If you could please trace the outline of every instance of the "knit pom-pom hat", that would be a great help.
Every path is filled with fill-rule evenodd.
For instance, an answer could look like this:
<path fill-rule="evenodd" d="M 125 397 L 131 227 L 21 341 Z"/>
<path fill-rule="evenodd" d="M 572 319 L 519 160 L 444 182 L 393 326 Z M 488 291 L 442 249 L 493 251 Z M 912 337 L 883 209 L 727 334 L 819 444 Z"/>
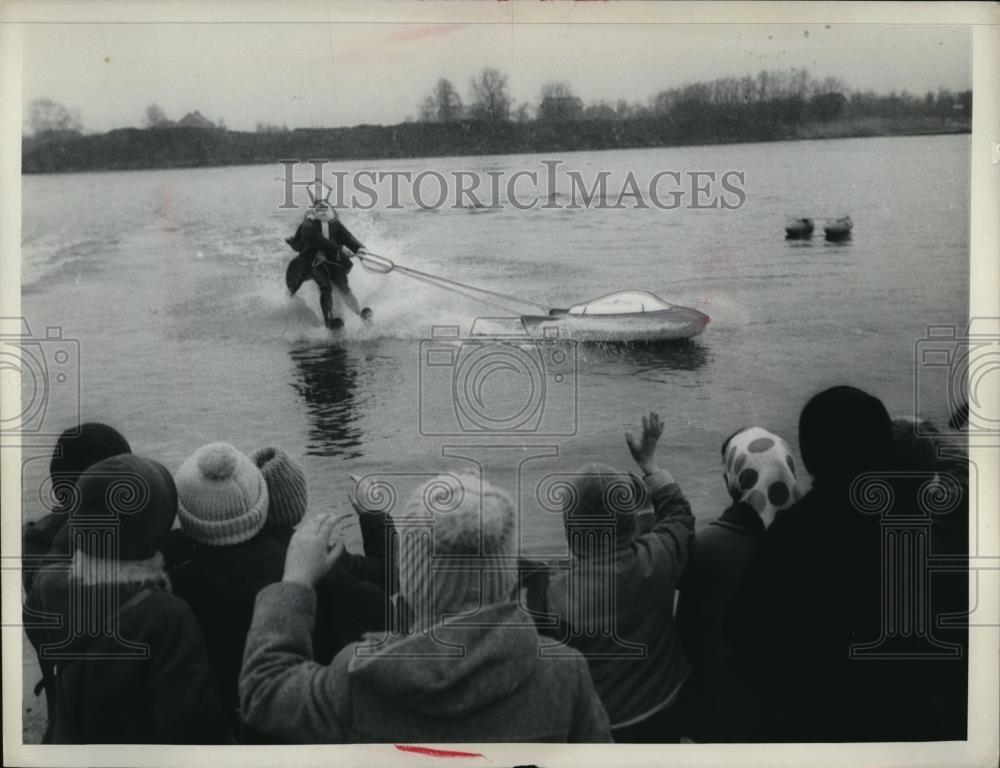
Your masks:
<path fill-rule="evenodd" d="M 305 474 L 300 464 L 280 447 L 269 446 L 257 450 L 249 457 L 260 470 L 266 482 L 269 500 L 264 528 L 269 530 L 294 528 L 305 516 L 307 509 L 307 488 Z"/>
<path fill-rule="evenodd" d="M 400 593 L 413 613 L 416 626 L 425 628 L 442 620 L 442 616 L 512 599 L 517 581 L 515 536 L 515 512 L 513 503 L 506 493 L 471 475 L 442 475 L 428 481 L 415 491 L 407 504 L 404 517 L 397 520 Z M 434 558 L 459 559 L 470 567 L 461 570 L 434 568 Z M 428 525 L 432 528 L 430 536 L 426 535 Z"/>
<path fill-rule="evenodd" d="M 246 456 L 227 443 L 214 443 L 201 447 L 182 464 L 176 475 L 176 482 L 179 498 L 178 515 L 182 529 L 189 538 L 204 544 L 217 546 L 232 545 L 249 540 L 261 530 L 266 518 L 268 506 L 268 488 L 263 476 L 255 464 Z"/>

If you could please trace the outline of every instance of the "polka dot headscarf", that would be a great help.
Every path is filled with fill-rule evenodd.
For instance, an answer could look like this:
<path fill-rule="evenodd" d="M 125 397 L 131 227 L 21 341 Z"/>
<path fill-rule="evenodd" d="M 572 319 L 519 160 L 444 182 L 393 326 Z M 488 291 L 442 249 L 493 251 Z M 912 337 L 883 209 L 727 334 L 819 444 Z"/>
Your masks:
<path fill-rule="evenodd" d="M 723 456 L 725 481 L 730 495 L 734 501 L 747 503 L 757 512 L 766 527 L 770 526 L 778 512 L 790 506 L 803 495 L 797 483 L 795 461 L 787 444 L 782 438 L 760 427 L 751 427 L 735 434 L 727 441 Z"/>

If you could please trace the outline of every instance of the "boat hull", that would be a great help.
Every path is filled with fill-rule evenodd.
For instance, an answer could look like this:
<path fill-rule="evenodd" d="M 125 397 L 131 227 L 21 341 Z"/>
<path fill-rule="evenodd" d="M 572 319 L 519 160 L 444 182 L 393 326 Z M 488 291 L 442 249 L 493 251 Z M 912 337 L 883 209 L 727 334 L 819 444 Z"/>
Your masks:
<path fill-rule="evenodd" d="M 845 217 L 833 221 L 824 226 L 825 239 L 833 241 L 850 239 L 853 227 L 853 223 L 849 217 Z"/>
<path fill-rule="evenodd" d="M 702 333 L 710 319 L 707 315 L 691 308 L 676 306 L 668 310 L 634 313 L 580 315 L 560 314 L 549 316 L 522 316 L 521 320 L 532 337 L 569 339 L 584 342 L 639 342 L 681 340 L 691 338 Z"/>
<path fill-rule="evenodd" d="M 789 223 L 786 227 L 786 239 L 807 239 L 812 237 L 814 230 L 814 223 L 809 219 L 799 219 Z"/>
<path fill-rule="evenodd" d="M 834 241 L 850 239 L 852 231 L 850 227 L 841 227 L 828 227 L 824 229 L 826 239 Z"/>

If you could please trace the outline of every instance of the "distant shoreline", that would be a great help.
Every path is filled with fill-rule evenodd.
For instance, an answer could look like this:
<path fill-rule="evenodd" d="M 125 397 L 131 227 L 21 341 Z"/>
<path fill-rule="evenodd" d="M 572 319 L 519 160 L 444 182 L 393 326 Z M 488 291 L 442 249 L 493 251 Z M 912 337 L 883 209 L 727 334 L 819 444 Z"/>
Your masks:
<path fill-rule="evenodd" d="M 852 118 L 792 125 L 766 123 L 678 125 L 663 119 L 548 121 L 494 124 L 474 121 L 447 123 L 407 123 L 390 126 L 360 126 L 330 129 L 300 129 L 285 132 L 261 133 L 182 127 L 154 129 L 125 128 L 93 135 L 65 132 L 22 140 L 22 175 L 262 165 L 282 160 L 375 161 L 465 156 L 533 154 L 549 152 L 622 150 L 785 141 L 972 133 L 969 118 L 910 116 Z"/>

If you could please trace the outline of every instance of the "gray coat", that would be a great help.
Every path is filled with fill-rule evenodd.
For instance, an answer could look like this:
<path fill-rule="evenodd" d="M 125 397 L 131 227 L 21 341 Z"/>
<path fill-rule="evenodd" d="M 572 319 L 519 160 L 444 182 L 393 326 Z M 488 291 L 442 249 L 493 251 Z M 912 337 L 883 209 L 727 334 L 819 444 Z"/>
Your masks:
<path fill-rule="evenodd" d="M 316 604 L 315 592 L 300 585 L 281 583 L 265 588 L 259 595 L 247 643 L 240 683 L 243 716 L 250 726 L 294 743 L 420 742 L 610 742 L 608 718 L 593 688 L 586 662 L 577 654 L 550 660 L 539 655 L 539 638 L 533 626 L 526 626 L 514 603 L 492 604 L 476 616 L 479 626 L 459 627 L 438 623 L 429 634 L 393 636 L 384 644 L 357 642 L 342 650 L 328 667 L 313 662 L 310 637 Z M 455 655 L 456 645 L 465 646 L 465 655 Z M 367 646 L 374 655 L 363 655 Z"/>
<path fill-rule="evenodd" d="M 616 549 L 598 557 L 573 557 L 569 571 L 553 577 L 548 585 L 546 611 L 556 616 L 560 627 L 554 634 L 587 657 L 593 681 L 615 728 L 639 722 L 673 703 L 690 670 L 673 622 L 674 593 L 685 566 L 694 531 L 694 519 L 688 502 L 672 477 L 663 469 L 644 478 L 654 509 L 655 523 L 647 532 L 618 536 Z"/>

